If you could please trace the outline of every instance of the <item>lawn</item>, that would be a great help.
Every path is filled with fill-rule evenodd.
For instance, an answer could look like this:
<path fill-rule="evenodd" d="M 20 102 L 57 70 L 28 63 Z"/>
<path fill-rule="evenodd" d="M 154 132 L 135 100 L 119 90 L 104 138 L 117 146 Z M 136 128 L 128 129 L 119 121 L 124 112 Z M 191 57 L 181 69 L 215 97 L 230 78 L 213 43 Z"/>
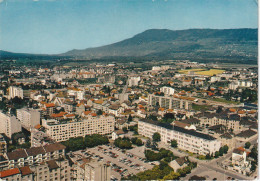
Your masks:
<path fill-rule="evenodd" d="M 210 108 L 212 107 L 208 105 L 204 105 L 192 104 L 192 109 L 196 111 L 202 111 L 203 110 L 204 111 L 209 109 Z"/>
<path fill-rule="evenodd" d="M 212 98 L 211 100 L 213 101 L 226 103 L 229 104 L 240 104 L 240 102 L 230 101 L 225 99 L 219 98 Z"/>

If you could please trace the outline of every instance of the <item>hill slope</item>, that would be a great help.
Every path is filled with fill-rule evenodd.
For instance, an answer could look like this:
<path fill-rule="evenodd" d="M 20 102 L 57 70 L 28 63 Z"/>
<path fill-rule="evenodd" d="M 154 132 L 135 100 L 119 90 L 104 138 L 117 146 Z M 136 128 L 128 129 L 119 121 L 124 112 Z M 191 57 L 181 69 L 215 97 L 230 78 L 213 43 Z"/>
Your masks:
<path fill-rule="evenodd" d="M 82 50 L 74 50 L 61 54 L 67 56 L 76 56 L 90 59 L 95 58 L 104 58 L 127 57 L 135 57 L 147 59 L 151 58 L 158 59 L 180 59 L 203 60 L 207 61 L 211 60 L 238 61 L 257 61 L 257 29 L 226 29 L 222 30 L 212 29 L 200 29 L 178 30 L 176 31 L 164 29 L 152 29 L 136 35 L 133 37 L 113 44 L 95 48 L 90 48 Z"/>

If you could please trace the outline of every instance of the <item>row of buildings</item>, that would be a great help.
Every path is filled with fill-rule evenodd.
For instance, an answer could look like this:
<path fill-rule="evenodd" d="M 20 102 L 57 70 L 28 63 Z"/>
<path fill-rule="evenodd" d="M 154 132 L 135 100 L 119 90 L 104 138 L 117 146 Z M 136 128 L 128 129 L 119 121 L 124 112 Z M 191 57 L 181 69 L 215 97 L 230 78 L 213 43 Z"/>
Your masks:
<path fill-rule="evenodd" d="M 213 154 L 220 149 L 221 145 L 221 142 L 215 138 L 207 134 L 201 133 L 196 131 L 192 129 L 182 128 L 184 127 L 174 126 L 170 125 L 166 127 L 162 124 L 158 122 L 150 120 L 144 119 L 138 121 L 138 133 L 147 137 L 152 138 L 153 134 L 155 133 L 159 133 L 161 137 L 161 141 L 165 143 L 169 143 L 173 140 L 176 140 L 179 148 L 190 151 L 191 152 L 203 155 L 209 154 Z"/>
<path fill-rule="evenodd" d="M 65 146 L 58 143 L 37 147 L 32 147 L 28 149 L 23 149 L 10 152 L 2 156 L 0 162 L 0 179 L 8 181 L 18 180 L 23 181 L 52 181 L 59 180 L 57 181 L 84 180 L 110 180 L 111 169 L 108 164 L 103 163 L 91 158 L 86 158 L 80 157 L 80 158 L 76 155 L 70 154 L 69 156 L 65 154 Z"/>

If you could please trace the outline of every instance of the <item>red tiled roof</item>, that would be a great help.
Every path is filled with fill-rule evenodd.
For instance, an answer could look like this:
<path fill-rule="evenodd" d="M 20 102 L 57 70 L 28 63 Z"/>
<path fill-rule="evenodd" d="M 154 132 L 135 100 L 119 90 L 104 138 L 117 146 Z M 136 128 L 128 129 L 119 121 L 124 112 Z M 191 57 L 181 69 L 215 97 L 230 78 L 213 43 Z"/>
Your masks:
<path fill-rule="evenodd" d="M 25 167 L 21 167 L 20 170 L 22 174 L 22 176 L 28 175 L 33 173 L 31 169 L 30 170 L 29 166 L 23 166 Z"/>
<path fill-rule="evenodd" d="M 238 110 L 238 114 L 245 114 L 245 111 L 244 110 L 240 110 L 239 112 Z"/>
<path fill-rule="evenodd" d="M 236 109 L 232 108 L 230 108 L 229 111 L 232 112 L 236 112 Z"/>
<path fill-rule="evenodd" d="M 34 128 L 38 129 L 42 127 L 39 123 L 38 126 L 37 124 Z"/>
<path fill-rule="evenodd" d="M 55 107 L 55 104 L 53 103 L 48 103 L 44 105 L 47 107 L 45 108 L 54 107 Z"/>
<path fill-rule="evenodd" d="M 98 115 L 96 113 L 92 113 L 92 114 L 90 115 L 94 117 Z"/>
<path fill-rule="evenodd" d="M 56 114 L 51 114 L 51 117 L 55 118 L 62 117 L 66 114 L 68 113 L 65 112 L 61 112 Z"/>
<path fill-rule="evenodd" d="M 76 115 L 72 114 L 67 114 L 66 117 L 74 117 Z"/>
<path fill-rule="evenodd" d="M 14 169 L 5 170 L 0 172 L 0 178 L 4 178 L 10 176 L 15 175 L 20 173 L 20 170 L 18 168 L 14 168 Z"/>
<path fill-rule="evenodd" d="M 91 113 L 91 111 L 84 111 L 84 114 L 87 115 Z"/>

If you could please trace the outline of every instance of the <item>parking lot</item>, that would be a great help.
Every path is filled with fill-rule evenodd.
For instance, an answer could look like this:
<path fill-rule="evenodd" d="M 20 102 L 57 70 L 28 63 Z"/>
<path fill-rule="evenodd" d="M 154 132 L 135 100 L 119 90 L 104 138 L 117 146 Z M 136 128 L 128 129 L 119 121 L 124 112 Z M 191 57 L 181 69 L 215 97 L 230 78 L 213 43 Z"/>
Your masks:
<path fill-rule="evenodd" d="M 137 174 L 137 173 L 145 170 L 150 169 L 154 166 L 154 164 L 148 162 L 143 158 L 136 156 L 130 153 L 123 153 L 121 149 L 117 148 L 113 148 L 112 146 L 111 146 L 104 145 L 96 147 L 87 149 L 86 150 L 85 152 L 81 152 L 82 155 L 87 157 L 90 156 L 106 163 L 110 164 L 111 168 L 111 178 L 117 180 L 121 180 L 121 177 L 124 177 L 133 174 Z"/>

